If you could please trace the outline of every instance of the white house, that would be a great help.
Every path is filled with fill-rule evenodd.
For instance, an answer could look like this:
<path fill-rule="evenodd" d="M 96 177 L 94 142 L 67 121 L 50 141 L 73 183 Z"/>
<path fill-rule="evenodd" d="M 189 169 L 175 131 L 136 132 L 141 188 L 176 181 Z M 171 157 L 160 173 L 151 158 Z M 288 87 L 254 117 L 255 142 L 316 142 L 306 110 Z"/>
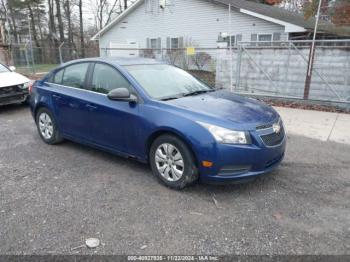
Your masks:
<path fill-rule="evenodd" d="M 314 21 L 305 21 L 302 16 L 279 8 L 243 0 L 138 0 L 123 13 L 116 18 L 94 36 L 92 40 L 99 40 L 100 48 L 127 47 L 162 49 L 182 48 L 186 46 L 194 46 L 204 48 L 210 48 L 217 47 L 218 40 L 223 40 L 222 36 L 231 36 L 231 42 L 233 46 L 238 41 L 269 41 L 288 40 L 291 36 L 302 35 L 313 29 Z M 224 41 L 230 42 L 229 37 L 225 37 Z M 320 32 L 322 32 L 323 25 L 321 21 Z M 325 28 L 330 25 L 324 24 Z"/>

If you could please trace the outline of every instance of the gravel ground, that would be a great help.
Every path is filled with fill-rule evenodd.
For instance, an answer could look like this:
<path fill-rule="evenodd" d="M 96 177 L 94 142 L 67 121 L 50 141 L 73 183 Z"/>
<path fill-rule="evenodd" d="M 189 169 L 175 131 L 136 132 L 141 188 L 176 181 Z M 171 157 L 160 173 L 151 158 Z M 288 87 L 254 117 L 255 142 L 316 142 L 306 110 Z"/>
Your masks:
<path fill-rule="evenodd" d="M 350 146 L 293 136 L 289 136 L 286 158 L 280 167 L 269 175 L 247 184 L 239 185 L 218 186 L 199 184 L 179 192 L 171 190 L 159 184 L 152 175 L 148 166 L 70 142 L 55 146 L 46 145 L 40 140 L 28 109 L 23 106 L 9 106 L 0 109 L 0 254 L 211 254 L 350 254 Z M 79 248 L 89 236 L 101 239 L 101 245 L 95 249 Z"/>

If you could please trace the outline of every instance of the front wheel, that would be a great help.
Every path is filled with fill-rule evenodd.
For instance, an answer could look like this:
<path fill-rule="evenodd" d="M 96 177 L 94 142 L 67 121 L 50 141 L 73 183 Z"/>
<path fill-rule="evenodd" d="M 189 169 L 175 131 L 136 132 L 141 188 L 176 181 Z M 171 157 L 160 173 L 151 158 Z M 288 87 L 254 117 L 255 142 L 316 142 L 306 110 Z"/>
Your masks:
<path fill-rule="evenodd" d="M 151 147 L 149 157 L 152 171 L 158 178 L 161 182 L 171 188 L 177 189 L 181 189 L 195 182 L 198 178 L 198 169 L 196 166 L 195 160 L 193 155 L 184 142 L 175 136 L 171 135 L 162 135 L 154 141 Z"/>
<path fill-rule="evenodd" d="M 50 144 L 56 144 L 62 141 L 60 134 L 55 121 L 52 114 L 48 109 L 44 108 L 40 108 L 37 113 L 36 116 L 36 122 L 38 131 L 40 136 L 45 143 Z"/>

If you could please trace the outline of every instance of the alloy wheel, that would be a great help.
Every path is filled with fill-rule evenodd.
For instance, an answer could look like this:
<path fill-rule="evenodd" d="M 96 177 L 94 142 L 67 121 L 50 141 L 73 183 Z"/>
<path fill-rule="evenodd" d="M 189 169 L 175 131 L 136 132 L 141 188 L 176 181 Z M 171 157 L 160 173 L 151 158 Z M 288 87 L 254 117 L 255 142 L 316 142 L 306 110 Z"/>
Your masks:
<path fill-rule="evenodd" d="M 39 126 L 40 132 L 43 137 L 48 140 L 52 138 L 53 132 L 53 123 L 51 118 L 46 112 L 42 112 L 39 117 Z"/>

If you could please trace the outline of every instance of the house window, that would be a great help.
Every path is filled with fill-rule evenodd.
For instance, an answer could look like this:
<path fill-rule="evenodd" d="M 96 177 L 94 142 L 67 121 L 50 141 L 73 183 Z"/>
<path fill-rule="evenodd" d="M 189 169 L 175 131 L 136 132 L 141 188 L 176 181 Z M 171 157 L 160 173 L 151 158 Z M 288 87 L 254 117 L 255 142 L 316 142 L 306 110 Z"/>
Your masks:
<path fill-rule="evenodd" d="M 272 34 L 259 34 L 258 37 L 258 41 L 260 42 L 265 41 L 263 42 L 272 41 Z"/>
<path fill-rule="evenodd" d="M 178 49 L 179 47 L 179 38 L 171 38 L 171 49 Z"/>
<path fill-rule="evenodd" d="M 258 42 L 262 42 L 263 43 L 258 43 L 258 46 L 270 46 L 272 45 L 272 34 L 258 34 Z M 271 43 L 269 43 L 270 41 Z"/>
<path fill-rule="evenodd" d="M 170 50 L 173 49 L 180 49 L 184 48 L 184 41 L 183 37 L 167 37 L 166 40 L 166 48 Z"/>
<path fill-rule="evenodd" d="M 231 36 L 226 38 L 226 40 L 228 44 L 229 47 L 230 45 L 230 38 L 231 37 L 231 46 L 235 46 L 236 41 L 235 43 L 236 37 L 235 36 Z"/>
<path fill-rule="evenodd" d="M 154 38 L 152 39 L 150 39 L 150 48 L 153 49 L 157 49 L 158 47 L 158 39 Z"/>

